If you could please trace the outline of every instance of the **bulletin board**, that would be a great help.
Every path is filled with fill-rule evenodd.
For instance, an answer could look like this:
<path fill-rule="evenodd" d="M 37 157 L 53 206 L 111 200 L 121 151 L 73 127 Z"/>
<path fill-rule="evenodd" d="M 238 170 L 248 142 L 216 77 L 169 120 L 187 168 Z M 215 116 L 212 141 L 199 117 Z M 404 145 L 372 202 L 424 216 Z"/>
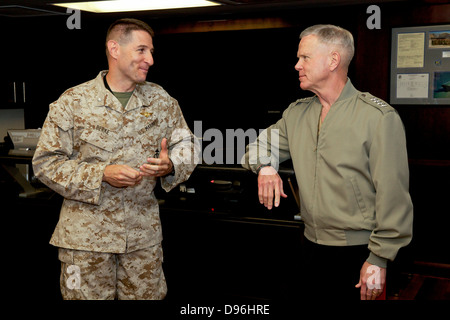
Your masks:
<path fill-rule="evenodd" d="M 396 28 L 392 29 L 391 73 L 390 92 L 390 104 L 397 104 L 450 105 L 450 25 L 437 25 L 435 26 Z"/>

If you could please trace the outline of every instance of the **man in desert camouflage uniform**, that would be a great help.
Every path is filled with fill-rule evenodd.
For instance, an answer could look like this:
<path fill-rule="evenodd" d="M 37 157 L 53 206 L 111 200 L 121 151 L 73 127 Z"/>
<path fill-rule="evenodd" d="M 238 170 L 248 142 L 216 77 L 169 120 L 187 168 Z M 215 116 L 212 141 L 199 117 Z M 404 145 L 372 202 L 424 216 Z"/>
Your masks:
<path fill-rule="evenodd" d="M 145 81 L 149 67 L 153 65 L 153 30 L 146 24 L 136 19 L 121 19 L 112 24 L 108 31 L 106 42 L 109 70 L 100 72 L 95 79 L 68 90 L 55 102 L 51 104 L 33 160 L 33 166 L 36 176 L 44 183 L 64 197 L 60 218 L 50 242 L 59 248 L 59 258 L 62 262 L 61 279 L 61 290 L 64 299 L 164 299 L 167 289 L 162 267 L 163 258 L 161 244 L 162 236 L 157 199 L 153 192 L 158 176 L 164 190 L 168 191 L 189 177 L 195 167 L 193 136 L 184 119 L 177 101 L 159 86 Z"/>

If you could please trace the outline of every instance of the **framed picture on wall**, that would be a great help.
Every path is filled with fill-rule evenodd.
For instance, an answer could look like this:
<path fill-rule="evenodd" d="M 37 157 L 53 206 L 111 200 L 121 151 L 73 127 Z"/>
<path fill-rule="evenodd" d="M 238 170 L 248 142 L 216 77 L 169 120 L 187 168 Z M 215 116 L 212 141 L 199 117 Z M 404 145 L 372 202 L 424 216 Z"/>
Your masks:
<path fill-rule="evenodd" d="M 391 71 L 390 82 L 390 104 L 431 105 L 450 105 L 450 25 L 437 25 L 432 26 L 397 28 L 392 29 Z"/>

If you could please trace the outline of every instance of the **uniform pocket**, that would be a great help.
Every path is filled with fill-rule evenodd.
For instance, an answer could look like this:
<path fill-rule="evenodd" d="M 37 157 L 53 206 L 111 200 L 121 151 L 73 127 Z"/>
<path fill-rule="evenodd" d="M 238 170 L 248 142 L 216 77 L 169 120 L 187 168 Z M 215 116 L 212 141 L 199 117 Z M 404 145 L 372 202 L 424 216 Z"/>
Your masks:
<path fill-rule="evenodd" d="M 116 147 L 117 141 L 116 134 L 113 132 L 103 128 L 85 128 L 81 133 L 79 138 L 80 140 L 80 154 L 81 160 L 90 163 L 103 162 L 107 162 L 111 157 L 112 153 Z"/>
<path fill-rule="evenodd" d="M 91 130 L 87 129 L 82 132 L 79 139 L 93 146 L 106 151 L 111 152 L 113 151 L 115 142 L 116 139 L 112 137 L 109 133 L 102 132 L 98 130 Z"/>
<path fill-rule="evenodd" d="M 58 248 L 58 259 L 62 262 L 69 265 L 73 265 L 74 263 L 74 257 L 73 250 L 69 249 L 62 248 Z"/>
<path fill-rule="evenodd" d="M 361 192 L 355 177 L 351 177 L 350 180 L 354 194 L 355 198 L 361 212 L 361 213 L 365 213 L 367 212 L 367 208 L 366 206 Z"/>

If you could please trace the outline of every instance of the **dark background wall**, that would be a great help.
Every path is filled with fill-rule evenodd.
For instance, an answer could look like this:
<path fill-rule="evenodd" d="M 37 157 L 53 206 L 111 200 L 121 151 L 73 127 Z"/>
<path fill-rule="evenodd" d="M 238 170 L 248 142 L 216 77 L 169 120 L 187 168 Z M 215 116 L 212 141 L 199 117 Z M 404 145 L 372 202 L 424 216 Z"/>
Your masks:
<path fill-rule="evenodd" d="M 297 73 L 294 69 L 299 34 L 305 27 L 319 23 L 333 23 L 349 29 L 355 37 L 356 51 L 349 75 L 356 87 L 362 91 L 368 91 L 388 102 L 389 89 L 391 29 L 395 27 L 441 24 L 449 23 L 450 5 L 409 1 L 407 2 L 380 4 L 382 24 L 380 30 L 370 30 L 366 27 L 367 5 L 359 5 L 310 8 L 282 11 L 247 13 L 222 16 L 186 15 L 171 17 L 153 17 L 149 14 L 96 15 L 82 13 L 80 30 L 69 30 L 66 26 L 66 16 L 57 16 L 26 18 L 0 18 L 2 49 L 0 55 L 2 66 L 0 81 L 23 80 L 27 82 L 27 126 L 33 128 L 41 125 L 45 117 L 49 103 L 55 100 L 67 88 L 95 77 L 100 70 L 107 68 L 104 50 L 104 38 L 108 25 L 118 17 L 132 16 L 145 20 L 156 30 L 155 45 L 155 64 L 151 69 L 147 80 L 160 84 L 178 100 L 190 125 L 196 120 L 202 120 L 205 128 L 263 128 L 280 117 L 275 111 L 280 112 L 297 99 L 311 94 L 299 90 Z M 450 133 L 450 109 L 446 106 L 400 106 L 395 106 L 400 113 L 407 129 L 409 153 L 412 159 L 449 159 Z M 198 21 L 212 19 L 213 21 L 199 25 Z M 229 23 L 223 23 L 224 17 Z"/>

